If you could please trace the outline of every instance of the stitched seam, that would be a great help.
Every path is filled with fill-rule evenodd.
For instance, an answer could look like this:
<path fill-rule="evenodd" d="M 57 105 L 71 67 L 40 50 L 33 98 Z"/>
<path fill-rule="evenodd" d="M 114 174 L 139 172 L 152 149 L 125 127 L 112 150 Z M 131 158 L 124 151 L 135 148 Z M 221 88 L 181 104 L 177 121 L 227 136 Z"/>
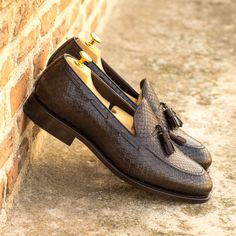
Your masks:
<path fill-rule="evenodd" d="M 127 141 L 125 142 L 127 142 L 133 146 L 136 150 L 139 150 L 139 146 L 134 142 L 130 140 L 130 139 L 126 137 L 127 136 L 122 133 L 121 134 L 121 137 Z"/>
<path fill-rule="evenodd" d="M 107 110 L 104 109 L 102 110 L 97 107 L 101 104 L 97 104 L 99 103 L 95 100 L 91 99 L 90 101 L 93 106 L 101 115 L 102 116 L 106 119 L 108 119 L 108 114 Z"/>

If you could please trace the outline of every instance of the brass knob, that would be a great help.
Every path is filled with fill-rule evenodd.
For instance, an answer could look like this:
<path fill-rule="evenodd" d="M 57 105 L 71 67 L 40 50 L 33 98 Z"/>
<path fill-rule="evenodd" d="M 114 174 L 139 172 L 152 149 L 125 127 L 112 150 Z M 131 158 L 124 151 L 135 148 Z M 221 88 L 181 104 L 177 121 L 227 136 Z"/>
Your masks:
<path fill-rule="evenodd" d="M 101 40 L 97 34 L 93 32 L 94 33 L 90 33 L 90 36 L 91 38 L 89 42 L 86 42 L 86 45 L 90 47 L 91 46 L 96 42 L 97 43 L 101 43 Z"/>
<path fill-rule="evenodd" d="M 92 60 L 90 56 L 85 52 L 84 51 L 80 51 L 80 54 L 81 58 L 75 62 L 76 65 L 81 66 L 85 63 L 83 62 L 91 62 Z"/>

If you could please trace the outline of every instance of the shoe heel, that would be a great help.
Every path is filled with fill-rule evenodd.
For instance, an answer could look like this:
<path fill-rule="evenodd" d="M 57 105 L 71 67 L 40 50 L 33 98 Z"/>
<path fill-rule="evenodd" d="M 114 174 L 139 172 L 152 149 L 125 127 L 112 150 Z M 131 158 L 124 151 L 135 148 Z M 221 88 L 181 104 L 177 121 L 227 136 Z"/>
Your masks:
<path fill-rule="evenodd" d="M 36 124 L 41 128 L 49 133 L 61 141 L 68 145 L 71 145 L 76 136 L 76 132 L 66 124 L 57 118 L 46 109 L 37 99 L 34 94 L 35 93 L 32 93 L 25 103 L 23 107 L 23 110 L 26 115 Z"/>

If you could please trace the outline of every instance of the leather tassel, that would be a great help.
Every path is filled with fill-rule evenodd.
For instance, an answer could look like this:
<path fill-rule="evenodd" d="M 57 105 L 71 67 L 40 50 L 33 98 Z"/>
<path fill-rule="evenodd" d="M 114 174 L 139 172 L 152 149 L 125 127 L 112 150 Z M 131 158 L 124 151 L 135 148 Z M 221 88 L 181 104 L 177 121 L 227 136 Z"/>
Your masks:
<path fill-rule="evenodd" d="M 182 127 L 183 123 L 173 110 L 174 109 L 169 108 L 165 103 L 162 103 L 162 105 L 164 108 L 164 114 L 166 118 L 171 129 L 176 129 L 180 127 Z"/>
<path fill-rule="evenodd" d="M 167 155 L 170 155 L 174 153 L 175 149 L 171 141 L 169 134 L 169 132 L 165 129 L 159 125 L 158 126 L 158 132 L 161 144 L 163 148 Z"/>
<path fill-rule="evenodd" d="M 183 137 L 175 135 L 175 134 L 170 131 L 169 133 L 171 140 L 172 140 L 177 144 L 181 146 L 182 146 L 186 143 L 186 139 L 183 138 Z"/>

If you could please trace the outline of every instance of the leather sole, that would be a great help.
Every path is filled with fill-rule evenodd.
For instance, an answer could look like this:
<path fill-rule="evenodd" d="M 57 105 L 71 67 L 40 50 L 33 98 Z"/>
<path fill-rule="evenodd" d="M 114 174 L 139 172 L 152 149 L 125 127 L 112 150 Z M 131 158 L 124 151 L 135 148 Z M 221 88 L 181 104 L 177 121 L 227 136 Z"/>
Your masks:
<path fill-rule="evenodd" d="M 98 157 L 100 161 L 116 175 L 123 180 L 130 184 L 134 186 L 145 190 L 149 192 L 159 194 L 166 198 L 167 197 L 188 201 L 194 203 L 199 203 L 206 202 L 210 197 L 209 195 L 203 196 L 197 196 L 180 193 L 158 187 L 142 182 L 131 177 L 121 171 L 115 166 L 109 160 L 89 139 L 82 134 L 71 127 L 63 121 L 59 119 L 42 104 L 36 97 L 33 92 L 24 104 L 23 109 L 24 113 L 36 124 L 41 128 L 61 141 L 68 145 L 71 145 L 74 139 L 77 138 L 82 142 Z"/>

